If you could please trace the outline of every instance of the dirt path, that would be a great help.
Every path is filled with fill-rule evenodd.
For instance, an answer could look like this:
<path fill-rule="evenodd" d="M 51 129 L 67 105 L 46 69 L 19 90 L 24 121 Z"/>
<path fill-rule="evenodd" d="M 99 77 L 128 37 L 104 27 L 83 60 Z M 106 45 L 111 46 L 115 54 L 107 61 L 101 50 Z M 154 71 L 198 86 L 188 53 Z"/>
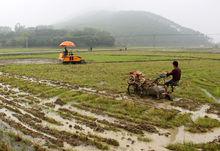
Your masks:
<path fill-rule="evenodd" d="M 140 125 L 119 119 L 100 113 L 100 114 L 89 111 L 85 109 L 78 108 L 76 104 L 71 103 L 67 104 L 63 104 L 57 97 L 49 99 L 42 99 L 38 97 L 11 86 L 0 83 L 0 89 L 2 92 L 0 95 L 0 125 L 3 125 L 13 132 L 20 134 L 22 138 L 29 138 L 32 142 L 45 147 L 50 150 L 73 149 L 80 150 L 100 150 L 104 149 L 117 150 L 141 151 L 154 150 L 166 151 L 166 146 L 171 143 L 190 141 L 197 143 L 204 143 L 212 141 L 217 138 L 220 133 L 220 129 L 215 129 L 211 132 L 200 134 L 193 134 L 186 132 L 183 126 L 173 129 L 163 129 L 150 125 Z M 22 76 L 12 75 L 5 73 L 1 73 L 1 76 L 12 76 L 15 78 L 26 80 L 29 82 L 43 83 L 50 86 L 66 88 L 76 91 L 81 91 L 87 93 L 94 93 L 99 95 L 116 99 L 134 99 L 122 94 L 109 94 L 103 91 L 98 91 L 94 89 L 81 87 L 55 81 L 43 80 Z M 210 106 L 206 105 L 201 107 L 196 111 L 192 111 L 171 105 L 168 101 L 167 103 L 160 103 L 159 107 L 164 108 L 172 108 L 180 111 L 180 114 L 187 113 L 192 113 L 192 119 L 195 120 L 199 117 L 209 116 L 220 121 L 218 115 L 206 113 Z M 152 100 L 150 104 L 155 105 Z M 146 142 L 147 139 L 142 138 L 147 138 L 151 140 Z"/>

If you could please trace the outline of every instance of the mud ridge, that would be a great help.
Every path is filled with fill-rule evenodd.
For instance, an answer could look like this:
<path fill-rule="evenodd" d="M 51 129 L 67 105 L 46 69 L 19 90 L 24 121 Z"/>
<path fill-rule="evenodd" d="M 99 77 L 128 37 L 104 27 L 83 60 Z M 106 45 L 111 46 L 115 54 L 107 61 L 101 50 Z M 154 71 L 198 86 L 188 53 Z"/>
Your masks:
<path fill-rule="evenodd" d="M 94 138 L 98 140 L 102 140 L 100 141 L 103 142 L 107 143 L 111 145 L 111 142 L 115 142 L 115 140 L 109 139 L 104 138 L 92 135 L 90 135 L 86 136 L 85 134 L 81 133 L 77 134 L 71 133 L 64 131 L 59 131 L 55 129 L 52 129 L 46 126 L 46 127 L 43 126 L 39 124 L 37 124 L 31 119 L 24 116 L 18 115 L 16 115 L 17 118 L 24 123 L 25 123 L 37 130 L 46 134 L 48 134 L 56 138 L 68 143 L 69 144 L 73 146 L 88 145 L 95 145 L 97 148 L 102 149 L 103 145 L 100 143 L 96 142 L 96 140 L 91 139 Z"/>
<path fill-rule="evenodd" d="M 123 129 L 132 133 L 137 134 L 143 134 L 143 130 L 144 131 L 152 133 L 156 133 L 159 134 L 159 132 L 152 124 L 146 123 L 134 123 L 134 121 L 133 119 L 127 120 L 129 119 L 122 119 L 122 116 L 121 119 L 113 122 L 110 122 L 106 120 L 97 120 L 97 122 L 114 127 L 118 128 Z M 106 114 L 110 116 L 111 117 L 116 117 L 114 118 L 118 119 L 118 117 L 111 115 L 107 113 L 103 113 L 102 111 L 98 111 L 97 113 L 97 109 L 93 110 L 92 108 L 85 106 L 74 105 L 76 104 L 73 105 L 76 106 L 83 110 L 86 110 L 96 114 Z"/>
<path fill-rule="evenodd" d="M 89 88 L 85 87 L 75 84 L 71 84 L 64 82 L 48 80 L 39 80 L 36 78 L 24 76 L 10 74 L 8 73 L 2 73 L 2 76 L 12 77 L 13 78 L 20 79 L 31 82 L 45 84 L 45 85 L 52 86 L 58 88 L 66 88 L 71 90 L 84 92 L 92 94 L 97 94 L 95 95 L 103 96 L 109 98 L 118 99 L 120 100 L 125 99 L 129 100 L 128 99 L 132 100 L 132 98 L 128 96 L 124 93 L 119 94 L 115 93 L 112 93 L 108 92 L 108 93 L 104 91 L 100 91 L 93 88 Z"/>
<path fill-rule="evenodd" d="M 57 145 L 59 147 L 63 147 L 63 142 L 57 141 L 57 140 L 44 135 L 35 131 L 29 129 L 25 127 L 19 123 L 15 122 L 14 121 L 7 118 L 6 114 L 2 113 L 0 113 L 0 119 L 4 122 L 8 124 L 10 126 L 16 129 L 17 130 L 21 131 L 23 134 L 28 135 L 34 138 L 40 138 L 44 140 L 47 140 L 45 141 L 54 144 L 52 145 Z"/>

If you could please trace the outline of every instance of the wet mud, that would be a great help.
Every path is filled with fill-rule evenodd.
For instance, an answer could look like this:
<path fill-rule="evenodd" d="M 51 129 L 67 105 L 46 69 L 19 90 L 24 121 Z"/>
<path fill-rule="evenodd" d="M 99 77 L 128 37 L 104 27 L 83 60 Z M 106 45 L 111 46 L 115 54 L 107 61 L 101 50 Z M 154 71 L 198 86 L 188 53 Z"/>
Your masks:
<path fill-rule="evenodd" d="M 172 102 L 171 105 L 174 106 L 180 107 L 184 109 L 191 110 L 189 111 L 194 111 L 198 110 L 201 106 L 202 104 L 198 102 L 188 99 L 181 99 L 183 98 L 180 99 L 177 101 Z"/>
<path fill-rule="evenodd" d="M 210 104 L 210 108 L 206 111 L 209 113 L 218 115 L 219 119 L 220 117 L 220 104 L 212 104 L 211 106 Z"/>
<path fill-rule="evenodd" d="M 8 60 L 0 60 L 0 65 L 16 64 L 49 64 L 54 63 L 52 64 L 56 63 L 60 63 L 55 59 L 12 59 Z"/>
<path fill-rule="evenodd" d="M 2 92 L 0 95 L 0 123 L 6 124 L 15 131 L 21 132 L 23 137 L 30 137 L 34 141 L 39 142 L 38 145 L 54 150 L 62 150 L 75 149 L 80 151 L 85 150 L 117 150 L 121 151 L 128 150 L 144 150 L 167 150 L 166 146 L 171 143 L 193 142 L 196 143 L 209 143 L 207 142 L 219 143 L 220 128 L 216 128 L 204 133 L 193 134 L 189 132 L 187 132 L 186 127 L 182 126 L 174 129 L 163 129 L 156 125 L 147 121 L 144 123 L 139 123 L 135 122 L 131 119 L 121 118 L 105 112 L 98 108 L 93 108 L 89 106 L 83 106 L 76 104 L 66 104 L 59 98 L 43 99 L 5 84 L 0 83 L 0 89 Z M 193 121 L 201 117 L 207 116 L 219 120 L 219 108 L 215 105 L 206 105 L 198 104 L 189 100 L 180 99 L 178 102 L 159 103 L 161 108 L 166 109 L 174 109 L 179 111 L 178 114 L 190 113 Z M 62 84 L 59 86 L 71 89 L 77 87 L 67 84 L 59 83 L 43 80 L 40 82 L 55 86 Z M 81 88 L 78 87 L 77 90 L 89 93 L 95 93 L 104 96 L 108 93 L 91 89 Z M 125 99 L 125 96 L 118 94 L 113 94 L 109 97 Z M 32 82 L 38 82 L 40 81 L 32 78 Z M 25 78 L 16 76 L 16 78 Z M 146 139 L 137 139 L 141 137 Z M 31 81 L 29 77 L 27 81 Z"/>

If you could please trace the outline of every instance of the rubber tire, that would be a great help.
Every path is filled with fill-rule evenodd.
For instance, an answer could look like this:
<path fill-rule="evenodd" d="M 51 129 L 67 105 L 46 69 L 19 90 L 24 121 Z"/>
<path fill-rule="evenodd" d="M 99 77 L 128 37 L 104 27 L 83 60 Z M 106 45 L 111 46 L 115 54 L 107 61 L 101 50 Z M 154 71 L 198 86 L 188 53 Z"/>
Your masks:
<path fill-rule="evenodd" d="M 86 61 L 85 60 L 81 60 L 80 63 L 81 64 L 86 64 Z"/>

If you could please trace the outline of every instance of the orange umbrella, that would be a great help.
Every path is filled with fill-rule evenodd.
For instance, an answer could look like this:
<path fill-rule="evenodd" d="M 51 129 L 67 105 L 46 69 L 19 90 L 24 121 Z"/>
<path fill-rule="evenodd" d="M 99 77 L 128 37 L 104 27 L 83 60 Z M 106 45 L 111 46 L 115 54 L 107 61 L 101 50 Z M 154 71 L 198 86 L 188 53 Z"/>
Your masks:
<path fill-rule="evenodd" d="M 64 47 L 76 47 L 76 44 L 70 41 L 66 41 L 62 42 L 59 46 Z"/>

